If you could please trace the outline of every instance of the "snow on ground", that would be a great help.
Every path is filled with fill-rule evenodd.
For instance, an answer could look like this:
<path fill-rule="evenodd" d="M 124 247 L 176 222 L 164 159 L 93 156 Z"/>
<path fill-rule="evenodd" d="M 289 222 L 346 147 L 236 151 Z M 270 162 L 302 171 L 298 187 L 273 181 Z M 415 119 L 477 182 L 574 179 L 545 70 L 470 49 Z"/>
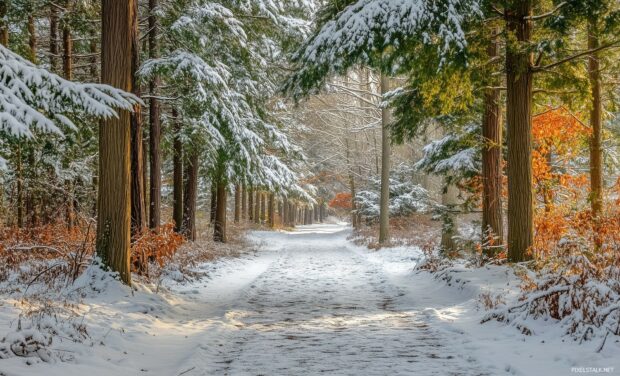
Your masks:
<path fill-rule="evenodd" d="M 102 294 L 89 293 L 79 308 L 90 337 L 85 345 L 55 337 L 51 349 L 65 360 L 46 363 L 36 358 L 12 358 L 0 360 L 0 375 L 156 375 L 160 376 L 235 375 L 499 375 L 571 375 L 571 367 L 613 367 L 620 373 L 617 342 L 608 344 L 601 353 L 594 353 L 595 344 L 578 345 L 567 338 L 565 343 L 552 326 L 540 326 L 536 336 L 526 337 L 513 328 L 495 322 L 479 325 L 484 312 L 479 306 L 479 294 L 487 290 L 508 298 L 516 296 L 518 281 L 506 266 L 472 269 L 456 266 L 442 274 L 443 279 L 413 269 L 423 257 L 419 249 L 400 247 L 373 251 L 356 246 L 346 240 L 351 231 L 342 224 L 300 226 L 295 232 L 254 232 L 249 236 L 258 250 L 234 259 L 226 259 L 202 265 L 210 277 L 187 285 L 169 283 L 166 289 L 156 294 L 152 285 L 137 285 L 135 292 L 111 280 Z M 0 306 L 0 336 L 16 330 L 17 300 L 5 299 Z M 81 277 L 82 284 L 100 275 Z"/>

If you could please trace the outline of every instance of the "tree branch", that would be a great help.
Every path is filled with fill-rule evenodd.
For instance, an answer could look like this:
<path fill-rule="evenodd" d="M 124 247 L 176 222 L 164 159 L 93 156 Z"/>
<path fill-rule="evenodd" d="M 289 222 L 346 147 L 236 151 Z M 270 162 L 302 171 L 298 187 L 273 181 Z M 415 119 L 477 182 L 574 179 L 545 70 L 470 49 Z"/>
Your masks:
<path fill-rule="evenodd" d="M 552 15 L 561 8 L 567 4 L 566 2 L 561 2 L 563 3 L 558 4 L 555 8 L 550 11 L 543 14 L 530 16 L 529 17 L 525 17 L 526 20 L 530 20 L 534 21 L 538 20 L 543 19 Z"/>
<path fill-rule="evenodd" d="M 550 69 L 563 64 L 587 55 L 589 55 L 602 50 L 610 48 L 617 47 L 620 42 L 618 40 L 603 45 L 599 47 L 582 52 L 568 57 L 547 65 L 543 66 L 536 66 L 532 67 L 532 72 L 537 72 Z"/>

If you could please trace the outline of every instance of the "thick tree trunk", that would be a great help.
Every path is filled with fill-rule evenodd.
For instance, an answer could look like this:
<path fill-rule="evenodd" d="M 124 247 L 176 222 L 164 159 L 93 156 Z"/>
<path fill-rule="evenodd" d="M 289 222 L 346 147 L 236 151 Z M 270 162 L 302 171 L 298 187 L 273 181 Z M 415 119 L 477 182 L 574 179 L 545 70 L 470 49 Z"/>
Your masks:
<path fill-rule="evenodd" d="M 594 53 L 589 56 L 588 66 L 588 70 L 591 92 L 590 124 L 592 133 L 590 139 L 590 200 L 592 213 L 593 217 L 600 217 L 602 212 L 603 198 L 602 159 L 602 98 L 601 85 L 600 62 L 598 53 Z M 598 27 L 596 17 L 590 17 L 588 21 L 588 49 L 594 49 L 600 46 L 598 35 Z"/>
<path fill-rule="evenodd" d="M 381 124 L 382 128 L 382 156 L 380 208 L 379 229 L 379 237 L 378 242 L 383 245 L 389 243 L 390 239 L 389 230 L 389 183 L 390 169 L 391 141 L 388 127 L 390 120 L 390 110 L 386 108 L 382 108 L 381 112 L 382 116 L 382 120 Z M 381 94 L 384 95 L 389 91 L 389 78 L 382 74 L 381 77 Z"/>
<path fill-rule="evenodd" d="M 136 104 L 134 111 L 131 115 L 131 144 L 130 148 L 131 152 L 131 213 L 132 235 L 134 236 L 143 232 L 146 227 L 143 170 L 142 116 L 141 106 Z M 132 53 L 132 66 L 131 73 L 132 77 L 133 93 L 139 97 L 141 96 L 140 83 L 136 73 L 140 65 L 140 44 L 139 27 L 137 9 L 137 0 L 132 3 L 134 7 L 131 32 L 132 44 L 131 55 Z"/>
<path fill-rule="evenodd" d="M 500 98 L 500 93 L 498 89 L 487 89 L 484 96 L 484 110 L 482 126 L 482 133 L 485 144 L 482 153 L 483 200 L 482 205 L 482 231 L 486 241 L 487 236 L 492 238 L 494 247 L 485 247 L 484 251 L 488 256 L 492 256 L 498 248 L 495 246 L 503 244 L 502 196 L 502 132 Z M 495 38 L 487 48 L 488 58 L 498 57 L 498 44 Z"/>
<path fill-rule="evenodd" d="M 151 97 L 149 101 L 149 141 L 150 163 L 149 227 L 156 230 L 160 226 L 161 218 L 161 151 L 160 147 L 161 141 L 161 132 L 160 109 L 158 98 L 156 98 L 160 81 L 157 75 L 149 82 L 149 89 Z M 149 15 L 148 19 L 149 29 L 149 58 L 154 59 L 159 56 L 158 35 L 158 19 L 155 12 L 158 6 L 158 0 L 149 0 Z"/>
<path fill-rule="evenodd" d="M 248 213 L 247 218 L 251 223 L 254 219 L 254 190 L 251 188 L 249 188 L 248 193 Z"/>
<path fill-rule="evenodd" d="M 59 53 L 58 42 L 58 11 L 55 4 L 50 4 L 50 32 L 49 36 L 50 64 L 50 70 L 54 73 L 58 73 L 58 57 Z"/>
<path fill-rule="evenodd" d="M 268 206 L 268 221 L 269 225 L 271 228 L 275 227 L 275 198 L 273 193 L 269 193 Z"/>
<path fill-rule="evenodd" d="M 234 221 L 235 223 L 239 223 L 241 216 L 241 209 L 242 203 L 241 205 L 242 197 L 241 187 L 238 183 L 235 187 L 235 194 Z"/>
<path fill-rule="evenodd" d="M 172 113 L 174 124 L 173 155 L 173 220 L 175 224 L 175 230 L 178 234 L 181 232 L 183 217 L 183 147 L 180 136 L 181 132 L 181 122 L 177 111 L 173 109 Z"/>
<path fill-rule="evenodd" d="M 227 209 L 227 188 L 225 183 L 219 180 L 216 186 L 216 197 L 217 204 L 215 220 L 214 227 L 214 241 L 219 242 L 225 243 L 227 240 L 226 225 L 227 217 L 226 219 Z"/>
<path fill-rule="evenodd" d="M 99 174 L 97 232 L 97 253 L 103 263 L 118 273 L 125 284 L 131 284 L 130 260 L 130 115 L 128 111 L 118 110 L 118 116 L 103 120 L 99 129 Z M 134 0 L 129 0 L 125 2 L 112 0 L 102 0 L 102 82 L 126 91 L 132 92 L 131 57 L 131 33 L 134 8 Z"/>
<path fill-rule="evenodd" d="M 532 138 L 531 115 L 532 85 L 531 54 L 528 50 L 531 34 L 531 22 L 528 18 L 531 14 L 531 0 L 514 0 L 505 11 L 506 26 L 509 37 L 506 55 L 507 107 L 507 139 L 508 211 L 508 250 L 509 260 L 513 262 L 521 262 L 531 258 L 530 249 L 533 243 L 534 232 L 533 219 L 534 210 L 532 184 Z"/>
<path fill-rule="evenodd" d="M 183 211 L 183 218 L 182 233 L 189 241 L 196 241 L 196 208 L 197 200 L 198 178 L 198 153 L 195 151 L 190 151 L 185 166 L 185 187 L 183 195 L 184 200 Z"/>

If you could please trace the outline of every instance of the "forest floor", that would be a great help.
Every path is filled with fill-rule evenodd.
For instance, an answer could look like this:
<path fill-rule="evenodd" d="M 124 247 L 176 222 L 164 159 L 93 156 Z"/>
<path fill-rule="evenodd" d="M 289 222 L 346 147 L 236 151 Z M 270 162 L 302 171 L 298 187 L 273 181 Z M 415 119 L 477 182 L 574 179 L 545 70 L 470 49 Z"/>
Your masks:
<path fill-rule="evenodd" d="M 89 294 L 80 305 L 89 341 L 81 343 L 56 338 L 50 347 L 56 357 L 47 362 L 34 358 L 14 357 L 0 360 L 0 376 L 51 375 L 152 375 L 163 376 L 232 375 L 443 375 L 566 375 L 591 367 L 620 372 L 617 342 L 609 344 L 599 354 L 594 351 L 595 344 L 578 344 L 561 336 L 554 328 L 545 331 L 543 323 L 537 335 L 524 336 L 514 328 L 491 322 L 483 325 L 479 323 L 484 311 L 481 307 L 480 294 L 487 291 L 507 299 L 516 294 L 518 281 L 509 268 L 499 266 L 471 269 L 456 266 L 439 276 L 413 269 L 424 256 L 418 248 L 405 246 L 374 251 L 352 244 L 348 239 L 351 231 L 343 225 L 300 226 L 295 232 L 252 232 L 249 237 L 254 249 L 235 258 L 217 260 L 198 266 L 208 272 L 209 277 L 188 283 L 170 283 L 156 294 L 152 285 L 136 283 L 133 290 L 109 280 L 102 292 Z M 15 329 L 16 310 L 9 299 L 0 306 L 0 336 Z M 100 280 L 96 274 L 87 278 Z"/>

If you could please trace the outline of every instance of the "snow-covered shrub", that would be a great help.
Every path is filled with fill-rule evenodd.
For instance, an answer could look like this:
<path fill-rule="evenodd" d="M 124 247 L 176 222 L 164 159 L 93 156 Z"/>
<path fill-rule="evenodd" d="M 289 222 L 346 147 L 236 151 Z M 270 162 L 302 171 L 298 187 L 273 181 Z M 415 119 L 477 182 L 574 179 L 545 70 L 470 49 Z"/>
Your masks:
<path fill-rule="evenodd" d="M 576 237 L 572 239 L 565 238 L 559 242 L 552 255 L 541 262 L 542 266 L 535 278 L 524 277 L 523 292 L 518 303 L 500 307 L 488 313 L 482 321 L 496 320 L 509 323 L 526 334 L 533 334 L 532 319 L 555 320 L 564 328 L 566 334 L 580 341 L 598 338 L 602 340 L 600 349 L 604 344 L 609 334 L 620 335 L 620 255 L 618 247 L 602 247 L 598 249 L 588 248 L 590 244 L 582 237 Z"/>
<path fill-rule="evenodd" d="M 406 216 L 415 213 L 431 211 L 436 205 L 430 197 L 429 192 L 425 189 L 412 181 L 413 171 L 409 166 L 401 164 L 391 172 L 390 183 L 389 212 L 391 217 Z M 379 216 L 380 186 L 381 182 L 379 177 L 370 177 L 367 189 L 358 192 L 355 199 L 357 212 L 368 220 L 376 220 Z"/>

